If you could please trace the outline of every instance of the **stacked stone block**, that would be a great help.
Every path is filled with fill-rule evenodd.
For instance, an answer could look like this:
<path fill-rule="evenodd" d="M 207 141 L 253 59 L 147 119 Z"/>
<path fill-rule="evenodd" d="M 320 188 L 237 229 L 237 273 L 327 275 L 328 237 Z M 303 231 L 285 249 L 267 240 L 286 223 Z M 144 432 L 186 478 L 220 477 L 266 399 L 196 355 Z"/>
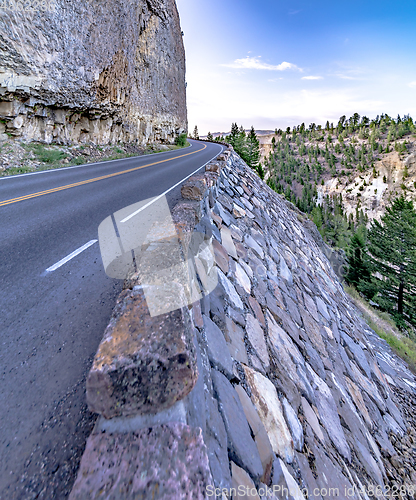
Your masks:
<path fill-rule="evenodd" d="M 205 174 L 189 179 L 182 189 L 185 200 L 174 209 L 174 220 L 185 251 L 193 230 L 212 240 L 219 282 L 214 291 L 190 306 L 151 319 L 134 275 L 129 277 L 99 349 L 87 382 L 87 397 L 90 407 L 102 415 L 88 442 L 71 498 L 170 498 L 284 498 L 349 499 L 388 498 L 388 492 L 401 491 L 401 498 L 414 498 L 416 453 L 415 428 L 416 378 L 364 322 L 348 298 L 324 254 L 306 228 L 305 215 L 268 188 L 230 148 L 207 167 Z"/>

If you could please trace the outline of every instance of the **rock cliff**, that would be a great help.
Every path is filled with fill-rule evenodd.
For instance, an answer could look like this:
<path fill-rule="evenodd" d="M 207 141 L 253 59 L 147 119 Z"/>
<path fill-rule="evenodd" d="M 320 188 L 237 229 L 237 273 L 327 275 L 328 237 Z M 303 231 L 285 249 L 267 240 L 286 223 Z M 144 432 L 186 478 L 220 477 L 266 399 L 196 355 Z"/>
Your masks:
<path fill-rule="evenodd" d="M 231 150 L 207 165 L 205 174 L 189 179 L 182 189 L 183 199 L 171 213 L 186 252 L 194 230 L 212 242 L 219 283 L 213 292 L 189 306 L 151 317 L 137 273 L 129 276 L 96 356 L 87 383 L 87 399 L 92 410 L 102 414 L 89 438 L 70 500 L 90 498 L 224 499 L 346 499 L 393 498 L 411 499 L 415 497 L 416 425 L 414 406 L 416 402 L 416 378 L 390 348 L 367 326 L 349 299 L 321 249 L 304 226 L 304 217 L 290 203 L 267 187 Z M 204 282 L 211 258 L 207 255 L 196 262 L 200 281 Z M 155 252 L 157 242 L 144 251 Z"/>
<path fill-rule="evenodd" d="M 0 135 L 10 134 L 26 141 L 56 142 L 65 144 L 83 142 L 105 144 L 120 141 L 145 143 L 149 141 L 172 142 L 177 134 L 187 129 L 185 85 L 185 56 L 179 19 L 175 0 L 140 0 L 133 2 L 122 0 L 71 2 L 64 0 L 51 0 L 47 2 L 24 2 L 33 6 L 31 11 L 15 11 L 16 6 L 10 1 L 9 10 L 0 8 Z M 42 11 L 34 5 L 46 4 L 46 10 Z"/>
<path fill-rule="evenodd" d="M 409 143 L 410 154 L 401 155 L 394 151 L 385 155 L 383 159 L 376 161 L 374 165 L 376 174 L 371 171 L 366 171 L 360 174 L 358 172 L 349 179 L 343 178 L 331 178 L 326 180 L 324 186 L 318 186 L 318 203 L 322 203 L 325 196 L 342 195 L 343 205 L 346 215 L 355 214 L 357 208 L 364 211 L 370 220 L 375 219 L 379 220 L 393 199 L 402 195 L 409 201 L 415 199 L 416 181 L 416 139 L 410 138 Z"/>

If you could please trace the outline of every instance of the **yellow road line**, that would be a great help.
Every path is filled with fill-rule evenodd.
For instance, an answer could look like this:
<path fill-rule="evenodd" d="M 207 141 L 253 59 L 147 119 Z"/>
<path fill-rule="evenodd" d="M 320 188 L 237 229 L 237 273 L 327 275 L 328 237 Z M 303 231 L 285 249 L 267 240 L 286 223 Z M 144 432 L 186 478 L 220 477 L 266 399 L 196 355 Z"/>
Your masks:
<path fill-rule="evenodd" d="M 180 158 L 200 152 L 204 150 L 208 146 L 204 145 L 202 149 L 173 158 L 170 158 L 138 167 L 136 167 L 126 170 L 90 179 L 67 185 L 62 186 L 39 192 L 26 195 L 12 199 L 6 200 L 0 202 L 0 206 L 4 206 L 22 201 L 29 199 L 64 190 L 109 178 L 128 173 L 151 166 L 162 163 L 175 160 Z"/>

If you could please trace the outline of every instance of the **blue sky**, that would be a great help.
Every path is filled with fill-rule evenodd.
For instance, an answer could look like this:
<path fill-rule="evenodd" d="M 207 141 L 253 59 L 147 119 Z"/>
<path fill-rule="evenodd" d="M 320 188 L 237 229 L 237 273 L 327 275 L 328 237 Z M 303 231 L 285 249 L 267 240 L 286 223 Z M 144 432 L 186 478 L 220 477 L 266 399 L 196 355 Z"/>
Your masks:
<path fill-rule="evenodd" d="M 384 112 L 394 116 L 410 113 L 416 119 L 416 0 L 395 1 L 369 0 L 328 1 L 324 0 L 309 1 L 251 0 L 177 0 L 184 38 L 187 63 L 187 94 L 189 129 L 197 125 L 200 133 L 228 131 L 232 122 L 236 121 L 248 128 L 252 125 L 257 129 L 281 128 L 301 123 L 336 121 L 343 113 L 350 117 L 354 112 L 372 117 Z"/>

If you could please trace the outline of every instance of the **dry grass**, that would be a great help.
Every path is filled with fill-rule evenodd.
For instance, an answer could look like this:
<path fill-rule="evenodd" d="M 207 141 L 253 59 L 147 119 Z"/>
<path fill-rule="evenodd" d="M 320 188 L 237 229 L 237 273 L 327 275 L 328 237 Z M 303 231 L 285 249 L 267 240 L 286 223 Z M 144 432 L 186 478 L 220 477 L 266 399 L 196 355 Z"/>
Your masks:
<path fill-rule="evenodd" d="M 416 374 L 416 343 L 410 338 L 403 335 L 397 328 L 392 318 L 387 313 L 379 311 L 370 306 L 359 294 L 355 288 L 351 287 L 345 286 L 345 290 L 348 294 L 354 303 L 361 312 L 368 325 L 382 338 L 388 343 L 395 353 L 407 363 L 412 372 Z"/>

